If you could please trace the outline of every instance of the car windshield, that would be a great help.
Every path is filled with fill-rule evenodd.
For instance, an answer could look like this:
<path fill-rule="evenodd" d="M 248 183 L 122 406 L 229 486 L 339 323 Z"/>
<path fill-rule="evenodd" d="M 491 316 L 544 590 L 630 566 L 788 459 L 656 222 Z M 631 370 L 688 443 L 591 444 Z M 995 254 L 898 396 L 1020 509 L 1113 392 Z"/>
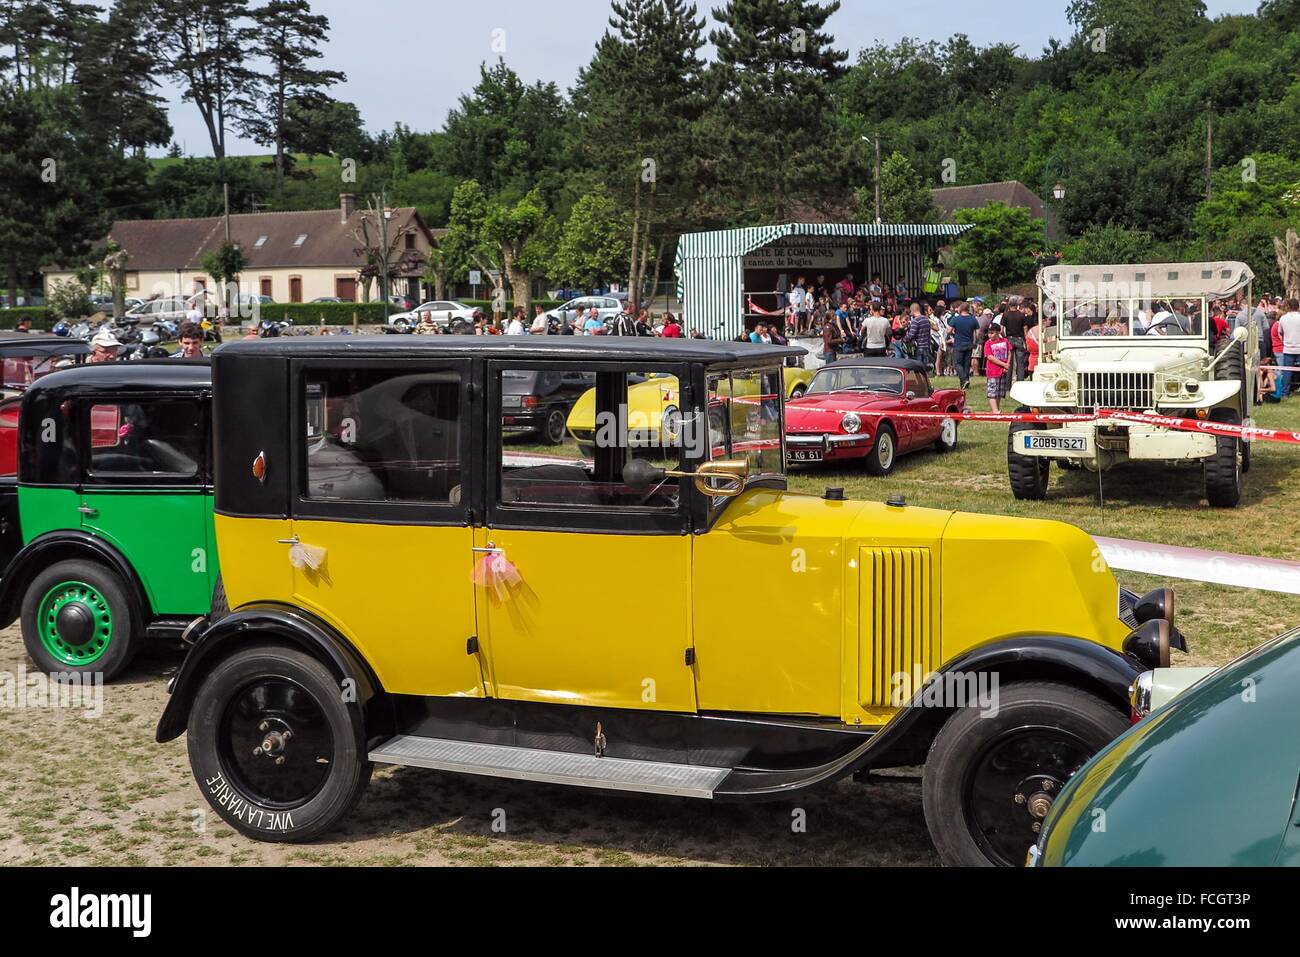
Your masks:
<path fill-rule="evenodd" d="M 1203 298 L 1145 301 L 1137 299 L 1108 299 L 1093 297 L 1044 302 L 1044 310 L 1049 322 L 1059 330 L 1056 334 L 1062 339 L 1155 336 L 1182 338 L 1203 338 L 1206 329 L 1207 301 Z"/>
<path fill-rule="evenodd" d="M 832 366 L 820 368 L 808 389 L 808 394 L 821 394 L 839 391 L 865 391 L 882 392 L 895 395 L 902 395 L 904 383 L 903 372 L 897 369 L 881 367 L 848 366 L 836 367 Z"/>

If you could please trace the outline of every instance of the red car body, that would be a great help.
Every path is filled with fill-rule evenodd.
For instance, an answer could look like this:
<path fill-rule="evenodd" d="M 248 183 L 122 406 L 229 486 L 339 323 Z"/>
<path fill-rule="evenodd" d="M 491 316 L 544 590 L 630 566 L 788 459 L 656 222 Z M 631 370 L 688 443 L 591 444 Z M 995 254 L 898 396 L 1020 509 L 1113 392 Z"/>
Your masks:
<path fill-rule="evenodd" d="M 965 409 L 965 393 L 960 389 L 931 389 L 928 372 L 920 363 L 910 360 L 878 359 L 852 359 L 836 361 L 820 369 L 805 395 L 786 403 L 786 442 L 789 465 L 866 459 L 875 447 L 879 431 L 886 426 L 894 435 L 894 450 L 883 471 L 889 471 L 896 456 L 943 443 L 946 451 L 956 445 L 956 423 L 939 417 L 911 417 L 908 413 L 960 412 Z M 845 427 L 845 416 L 855 413 L 860 423 L 856 433 Z"/>

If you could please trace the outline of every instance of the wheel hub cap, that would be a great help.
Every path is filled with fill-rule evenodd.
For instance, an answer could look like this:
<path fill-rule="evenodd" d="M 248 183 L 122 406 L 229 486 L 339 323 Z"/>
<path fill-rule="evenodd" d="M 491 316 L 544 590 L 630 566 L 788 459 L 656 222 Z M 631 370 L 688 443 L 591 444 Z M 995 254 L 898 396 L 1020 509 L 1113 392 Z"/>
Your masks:
<path fill-rule="evenodd" d="M 42 599 L 36 617 L 36 624 L 42 646 L 60 664 L 75 666 L 89 665 L 99 660 L 108 649 L 113 627 L 111 610 L 105 598 L 92 586 L 83 582 L 61 582 L 49 590 Z"/>

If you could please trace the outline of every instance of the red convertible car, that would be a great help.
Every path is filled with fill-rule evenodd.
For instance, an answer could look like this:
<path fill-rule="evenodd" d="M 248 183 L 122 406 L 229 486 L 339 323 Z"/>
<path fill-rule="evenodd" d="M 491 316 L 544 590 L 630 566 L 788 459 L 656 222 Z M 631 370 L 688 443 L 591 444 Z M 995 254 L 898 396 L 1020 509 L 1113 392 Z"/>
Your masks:
<path fill-rule="evenodd" d="M 953 451 L 957 444 L 957 423 L 951 419 L 910 417 L 907 412 L 959 412 L 965 409 L 965 393 L 959 389 L 931 390 L 927 369 L 919 362 L 905 359 L 865 358 L 836 361 L 818 370 L 805 395 L 786 404 L 786 455 L 791 465 L 863 459 L 870 475 L 886 475 L 892 470 L 900 455 L 930 446 L 941 452 Z"/>

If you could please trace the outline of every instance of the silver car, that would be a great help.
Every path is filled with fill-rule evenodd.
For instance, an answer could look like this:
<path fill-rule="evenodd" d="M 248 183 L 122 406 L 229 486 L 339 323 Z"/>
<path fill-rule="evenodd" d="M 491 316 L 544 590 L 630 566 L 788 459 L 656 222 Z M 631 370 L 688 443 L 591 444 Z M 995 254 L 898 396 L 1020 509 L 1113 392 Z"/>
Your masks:
<path fill-rule="evenodd" d="M 548 311 L 546 315 L 550 318 L 563 323 L 569 322 L 576 314 L 576 310 L 581 306 L 584 310 L 584 316 L 589 319 L 593 312 L 600 321 L 607 322 L 620 314 L 624 310 L 621 299 L 611 296 L 588 296 L 578 297 Z"/>

